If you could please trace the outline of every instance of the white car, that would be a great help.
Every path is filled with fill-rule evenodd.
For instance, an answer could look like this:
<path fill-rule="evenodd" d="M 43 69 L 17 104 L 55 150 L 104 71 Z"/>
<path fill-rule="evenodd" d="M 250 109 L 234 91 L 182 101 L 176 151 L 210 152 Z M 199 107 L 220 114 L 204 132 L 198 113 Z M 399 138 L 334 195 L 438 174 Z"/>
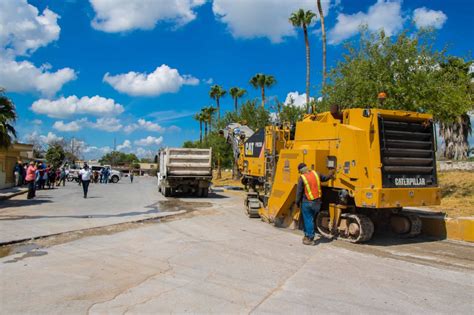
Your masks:
<path fill-rule="evenodd" d="M 110 172 L 109 181 L 113 183 L 118 183 L 120 179 L 121 179 L 123 175 L 122 172 L 108 168 Z M 99 176 L 103 168 L 108 167 L 106 166 L 91 166 L 91 170 L 93 171 L 97 171 L 99 172 Z"/>

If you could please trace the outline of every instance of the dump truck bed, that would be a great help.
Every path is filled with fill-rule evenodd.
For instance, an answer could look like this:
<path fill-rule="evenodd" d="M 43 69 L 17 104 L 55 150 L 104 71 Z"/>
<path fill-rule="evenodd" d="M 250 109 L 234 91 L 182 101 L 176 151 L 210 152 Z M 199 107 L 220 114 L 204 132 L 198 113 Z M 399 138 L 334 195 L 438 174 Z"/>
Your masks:
<path fill-rule="evenodd" d="M 167 148 L 162 151 L 160 156 L 161 160 L 160 170 L 166 177 L 173 177 L 175 176 L 179 177 L 212 176 L 211 163 L 212 153 L 211 149 L 177 148 Z"/>

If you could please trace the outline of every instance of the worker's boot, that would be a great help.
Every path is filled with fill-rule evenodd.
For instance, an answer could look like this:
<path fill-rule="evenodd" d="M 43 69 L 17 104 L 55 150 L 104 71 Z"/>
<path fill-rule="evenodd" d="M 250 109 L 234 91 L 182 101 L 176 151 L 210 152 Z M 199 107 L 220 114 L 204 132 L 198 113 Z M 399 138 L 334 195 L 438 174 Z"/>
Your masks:
<path fill-rule="evenodd" d="M 303 244 L 306 245 L 314 245 L 314 243 L 313 239 L 306 236 L 303 239 Z"/>

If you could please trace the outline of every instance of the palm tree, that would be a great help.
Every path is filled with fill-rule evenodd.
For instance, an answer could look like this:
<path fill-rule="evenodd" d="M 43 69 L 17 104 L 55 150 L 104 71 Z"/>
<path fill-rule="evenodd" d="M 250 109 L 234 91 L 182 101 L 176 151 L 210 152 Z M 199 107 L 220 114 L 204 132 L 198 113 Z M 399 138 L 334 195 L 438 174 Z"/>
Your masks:
<path fill-rule="evenodd" d="M 469 137 L 472 132 L 472 128 L 469 113 L 464 113 L 458 117 L 452 122 L 440 122 L 439 127 L 440 128 L 439 133 L 441 137 L 443 137 L 445 144 L 443 154 L 445 158 L 452 160 L 462 160 L 468 158 L 469 150 Z"/>
<path fill-rule="evenodd" d="M 305 41 L 306 49 L 306 106 L 309 106 L 310 101 L 310 97 L 309 93 L 310 89 L 310 50 L 308 36 L 308 32 L 307 27 L 311 24 L 312 20 L 316 15 L 316 14 L 309 10 L 305 11 L 303 9 L 299 9 L 299 10 L 291 14 L 289 20 L 293 26 L 298 27 L 302 27 L 303 29 Z"/>
<path fill-rule="evenodd" d="M 234 107 L 236 113 L 238 109 L 238 99 L 244 96 L 247 92 L 246 90 L 238 87 L 232 87 L 229 91 L 229 92 L 232 97 L 234 101 Z"/>
<path fill-rule="evenodd" d="M 212 122 L 214 115 L 217 110 L 218 109 L 212 106 L 209 106 L 202 109 L 204 116 L 204 117 L 206 132 L 205 131 L 206 138 L 208 134 L 212 132 Z M 209 132 L 207 132 L 207 127 L 209 127 Z"/>
<path fill-rule="evenodd" d="M 209 93 L 210 97 L 216 101 L 216 105 L 218 116 L 218 121 L 220 121 L 220 98 L 225 96 L 227 92 L 220 86 L 216 84 L 212 86 Z"/>
<path fill-rule="evenodd" d="M 321 22 L 322 40 L 322 44 L 323 64 L 323 80 L 322 84 L 323 90 L 325 85 L 327 76 L 326 59 L 326 34 L 324 18 L 323 12 L 321 4 L 321 0 L 317 0 L 317 5 L 320 17 Z"/>
<path fill-rule="evenodd" d="M 259 88 L 261 89 L 262 103 L 262 107 L 266 106 L 265 105 L 265 88 L 269 88 L 276 84 L 276 80 L 273 75 L 268 75 L 260 73 L 257 73 L 256 75 L 251 78 L 249 82 L 253 87 L 257 89 Z"/>
<path fill-rule="evenodd" d="M 16 132 L 13 126 L 14 122 L 15 122 L 17 117 L 14 104 L 4 93 L 6 91 L 2 88 L 0 88 L 0 147 L 7 148 L 12 144 L 13 138 L 16 138 Z"/>
<path fill-rule="evenodd" d="M 202 143 L 202 138 L 203 122 L 204 118 L 202 110 L 201 112 L 196 113 L 193 117 L 195 120 L 199 122 L 200 134 L 200 143 Z"/>

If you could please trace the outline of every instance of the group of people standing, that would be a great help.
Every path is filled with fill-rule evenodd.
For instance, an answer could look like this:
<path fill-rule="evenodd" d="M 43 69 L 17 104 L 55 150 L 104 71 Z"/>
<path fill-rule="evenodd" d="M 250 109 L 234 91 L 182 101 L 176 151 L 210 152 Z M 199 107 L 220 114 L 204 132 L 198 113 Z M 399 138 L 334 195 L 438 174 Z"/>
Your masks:
<path fill-rule="evenodd" d="M 66 179 L 68 174 L 66 168 L 55 168 L 50 165 L 47 165 L 41 162 L 32 161 L 26 165 L 22 165 L 21 162 L 16 163 L 14 169 L 15 183 L 17 186 L 28 185 L 28 190 L 27 199 L 35 198 L 36 190 L 48 188 L 51 189 L 55 186 L 65 185 Z"/>

